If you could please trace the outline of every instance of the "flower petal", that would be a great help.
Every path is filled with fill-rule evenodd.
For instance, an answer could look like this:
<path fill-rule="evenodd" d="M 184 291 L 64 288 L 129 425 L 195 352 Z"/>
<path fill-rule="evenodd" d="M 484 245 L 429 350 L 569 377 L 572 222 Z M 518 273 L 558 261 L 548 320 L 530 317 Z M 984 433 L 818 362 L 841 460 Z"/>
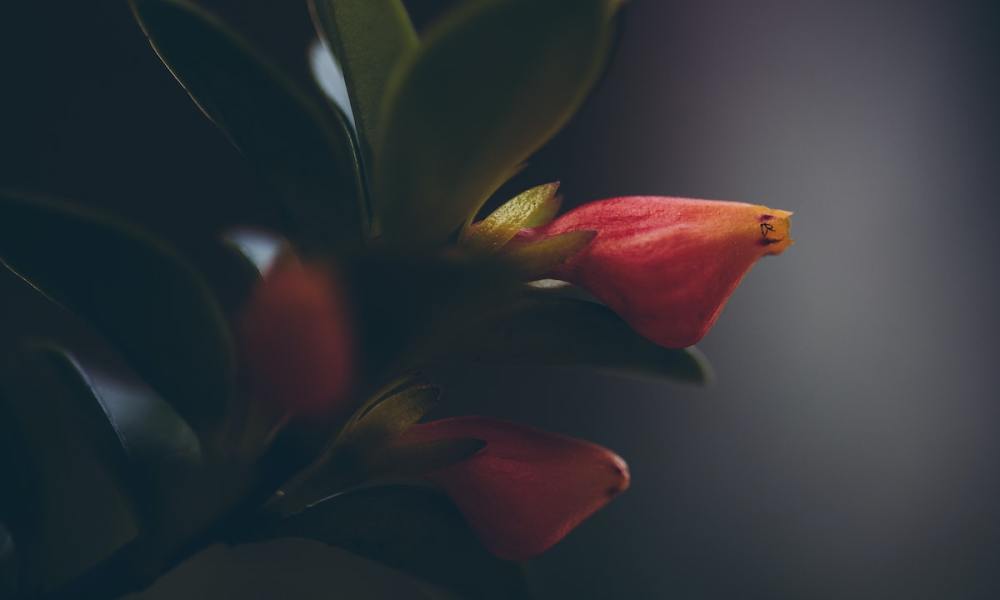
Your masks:
<path fill-rule="evenodd" d="M 778 255 L 793 243 L 790 234 L 790 212 L 742 203 L 662 197 L 624 197 L 590 203 L 565 214 L 548 226 L 534 231 L 547 237 L 589 229 L 597 232 L 595 239 L 584 249 L 554 270 L 553 276 L 580 285 L 611 307 L 637 331 L 660 345 L 677 348 L 689 346 L 700 340 L 714 324 L 729 297 L 755 262 L 764 255 Z"/>
<path fill-rule="evenodd" d="M 303 264 L 296 259 L 283 259 L 260 281 L 239 321 L 244 362 L 253 395 L 292 413 L 332 413 L 340 407 L 352 383 L 354 366 L 353 338 L 345 298 L 329 268 Z"/>
<path fill-rule="evenodd" d="M 405 434 L 403 443 L 415 443 L 457 438 L 483 439 L 487 446 L 468 459 L 430 473 L 426 478 L 444 489 L 463 513 L 486 547 L 498 557 L 510 560 L 523 560 L 540 554 L 562 539 L 566 534 L 629 486 L 629 473 L 626 463 L 613 452 L 592 443 L 500 420 L 483 417 L 458 417 L 416 425 Z"/>

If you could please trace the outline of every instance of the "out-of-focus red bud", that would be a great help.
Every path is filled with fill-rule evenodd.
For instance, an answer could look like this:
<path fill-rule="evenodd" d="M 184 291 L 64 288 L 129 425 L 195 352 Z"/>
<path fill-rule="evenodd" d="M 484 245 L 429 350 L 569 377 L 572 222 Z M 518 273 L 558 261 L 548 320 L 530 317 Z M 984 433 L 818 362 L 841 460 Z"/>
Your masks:
<path fill-rule="evenodd" d="M 307 265 L 293 258 L 285 258 L 276 264 L 259 283 L 241 316 L 239 329 L 242 352 L 251 394 L 285 412 L 293 414 L 334 414 L 341 408 L 352 384 L 355 365 L 354 354 L 354 340 L 346 297 L 329 266 Z"/>
<path fill-rule="evenodd" d="M 435 421 L 414 426 L 404 436 L 403 443 L 416 443 L 458 438 L 475 438 L 485 442 L 486 446 L 470 458 L 429 473 L 427 478 L 447 492 L 487 548 L 498 557 L 509 560 L 524 560 L 540 554 L 558 542 L 575 527 L 628 487 L 629 475 L 626 463 L 613 452 L 592 443 L 504 421 L 482 417 L 461 417 Z"/>
<path fill-rule="evenodd" d="M 614 310 L 638 332 L 659 345 L 676 348 L 689 346 L 699 341 L 714 324 L 727 300 L 754 263 L 764 255 L 778 255 L 794 242 L 790 236 L 791 212 L 743 203 L 662 197 L 624 197 L 589 203 L 565 214 L 546 227 L 526 232 L 535 235 L 551 236 L 579 230 L 597 231 L 597 235 L 589 245 L 558 267 L 552 275 L 583 287 Z"/>

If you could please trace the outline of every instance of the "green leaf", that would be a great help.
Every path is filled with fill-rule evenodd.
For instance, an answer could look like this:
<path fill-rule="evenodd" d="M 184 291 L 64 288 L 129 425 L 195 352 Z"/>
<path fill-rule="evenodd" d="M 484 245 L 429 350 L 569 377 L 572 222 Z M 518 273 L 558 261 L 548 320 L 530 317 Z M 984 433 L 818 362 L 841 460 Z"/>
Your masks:
<path fill-rule="evenodd" d="M 613 36 L 612 16 L 619 3 L 614 0 L 488 0 L 464 3 L 441 19 L 424 37 L 422 48 L 401 63 L 390 82 L 382 119 L 382 134 L 376 147 L 374 199 L 383 234 L 392 241 L 423 247 L 442 244 L 473 216 L 485 200 L 515 169 L 554 135 L 576 111 L 602 72 Z"/>
<path fill-rule="evenodd" d="M 385 460 L 380 464 L 375 460 L 395 439 L 416 423 L 436 404 L 441 392 L 440 388 L 427 384 L 418 376 L 408 376 L 391 384 L 376 394 L 351 417 L 339 433 L 324 449 L 312 464 L 281 486 L 280 493 L 271 504 L 271 508 L 284 514 L 296 512 L 325 497 L 384 474 L 390 465 Z M 425 462 L 440 461 L 441 449 L 432 447 L 425 452 L 415 450 L 416 456 L 408 464 L 419 462 L 421 455 L 428 455 Z M 393 458 L 404 460 L 396 454 L 389 453 L 385 458 L 391 463 Z"/>
<path fill-rule="evenodd" d="M 596 237 L 596 231 L 580 230 L 560 234 L 535 240 L 519 242 L 504 248 L 501 255 L 521 273 L 526 280 L 544 276 L 587 246 Z"/>
<path fill-rule="evenodd" d="M 166 246 L 118 223 L 61 202 L 0 194 L 0 259 L 50 297 L 63 304 L 93 324 L 124 356 L 130 366 L 168 400 L 186 419 L 200 429 L 213 426 L 223 417 L 234 377 L 234 350 L 229 331 L 214 297 L 198 273 Z"/>
<path fill-rule="evenodd" d="M 420 43 L 402 1 L 396 0 L 310 0 L 309 4 L 314 21 L 336 56 L 344 74 L 366 161 L 370 169 L 372 158 L 372 145 L 378 138 L 380 124 L 379 120 L 388 80 L 394 66 L 405 56 L 415 51 Z"/>
<path fill-rule="evenodd" d="M 74 579 L 138 537 L 141 517 L 127 492 L 125 461 L 120 442 L 106 415 L 90 394 L 70 378 L 47 350 L 35 348 L 19 353 L 4 370 L 0 382 L 0 434 L 6 448 L 13 450 L 4 483 L 15 502 L 4 511 L 14 515 L 9 522 L 15 529 L 25 591 L 40 593 L 50 591 Z"/>
<path fill-rule="evenodd" d="M 629 375 L 703 384 L 710 380 L 710 369 L 701 354 L 693 348 L 679 350 L 659 347 L 636 333 L 610 309 L 600 304 L 583 300 L 555 297 L 531 292 L 507 311 L 484 321 L 479 327 L 470 327 L 466 335 L 442 341 L 435 356 L 436 360 L 444 362 L 524 365 L 582 366 Z"/>
<path fill-rule="evenodd" d="M 347 425 L 339 436 L 336 444 L 356 448 L 363 453 L 372 452 L 403 433 L 422 418 L 437 402 L 441 394 L 441 388 L 431 385 L 418 385 L 396 391 L 369 407 L 364 407 L 354 419 Z"/>
<path fill-rule="evenodd" d="M 317 540 L 385 564 L 465 597 L 472 598 L 511 600 L 530 596 L 519 564 L 496 559 L 484 549 L 450 500 L 440 492 L 429 488 L 395 485 L 360 489 L 333 496 L 302 512 L 270 525 L 237 541 L 244 542 L 285 537 L 292 537 Z"/>
<path fill-rule="evenodd" d="M 218 125 L 251 162 L 279 197 L 290 221 L 292 239 L 311 251 L 337 250 L 350 251 L 360 247 L 367 232 L 367 210 L 358 158 L 347 122 L 340 112 L 314 103 L 274 66 L 255 54 L 248 43 L 195 5 L 181 0 L 130 0 L 134 13 L 157 54 L 205 114 Z"/>
<path fill-rule="evenodd" d="M 537 186 L 525 191 L 502 205 L 487 217 L 465 229 L 460 240 L 464 246 L 478 252 L 490 252 L 498 250 L 514 237 L 521 229 L 541 226 L 548 223 L 557 213 L 561 202 L 556 193 L 560 184 L 556 182 Z"/>

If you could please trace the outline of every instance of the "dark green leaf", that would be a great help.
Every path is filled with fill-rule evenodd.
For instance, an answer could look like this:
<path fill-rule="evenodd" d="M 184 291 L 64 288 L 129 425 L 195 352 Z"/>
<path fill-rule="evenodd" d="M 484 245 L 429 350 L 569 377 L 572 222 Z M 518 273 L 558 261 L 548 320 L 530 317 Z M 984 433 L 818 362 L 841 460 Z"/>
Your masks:
<path fill-rule="evenodd" d="M 612 16 L 619 2 L 612 0 L 488 0 L 464 3 L 443 18 L 425 35 L 422 47 L 399 65 L 389 85 L 376 154 L 374 200 L 385 238 L 425 247 L 443 243 L 473 216 L 485 200 L 516 168 L 555 134 L 576 111 L 602 71 L 613 35 Z"/>
<path fill-rule="evenodd" d="M 517 365 L 578 365 L 645 377 L 664 378 L 693 383 L 705 383 L 710 377 L 708 365 L 699 352 L 692 348 L 679 350 L 659 347 L 636 333 L 612 311 L 603 305 L 583 300 L 553 297 L 533 292 L 515 304 L 510 310 L 485 321 L 481 326 L 469 328 L 467 335 L 443 341 L 435 355 L 440 361 Z"/>
<path fill-rule="evenodd" d="M 292 537 L 317 540 L 385 564 L 467 598 L 507 600 L 530 597 L 519 564 L 496 559 L 485 550 L 468 527 L 463 517 L 446 496 L 430 488 L 394 485 L 361 489 L 333 496 L 300 513 L 291 516 L 239 541 Z"/>
<path fill-rule="evenodd" d="M 156 52 L 204 113 L 225 132 L 279 195 L 288 214 L 294 240 L 310 250 L 340 249 L 349 250 L 359 247 L 367 230 L 364 192 L 356 151 L 344 115 L 315 104 L 275 68 L 255 54 L 246 42 L 196 6 L 182 0 L 131 0 L 134 12 Z"/>
<path fill-rule="evenodd" d="M 547 223 L 557 214 L 561 201 L 556 195 L 559 183 L 549 183 L 529 189 L 503 204 L 487 217 L 464 230 L 461 239 L 464 246 L 475 251 L 489 252 L 497 250 L 513 238 L 523 228 L 537 227 Z"/>
<path fill-rule="evenodd" d="M 311 11 L 318 28 L 334 52 L 343 71 L 363 146 L 366 161 L 370 167 L 372 158 L 371 146 L 378 138 L 380 113 L 384 99 L 386 86 L 393 67 L 405 56 L 418 48 L 418 38 L 401 0 L 310 0 Z"/>
<path fill-rule="evenodd" d="M 102 408 L 76 380 L 68 379 L 62 365 L 52 362 L 52 355 L 47 350 L 31 349 L 20 354 L 4 369 L 0 384 L 0 434 L 5 448 L 13 449 L 10 476 L 3 482 L 16 502 L 4 511 L 13 515 L 9 522 L 19 543 L 18 552 L 23 564 L 23 584 L 32 592 L 48 591 L 74 579 L 137 537 L 140 525 L 136 507 L 127 493 L 125 457 L 118 438 Z"/>
<path fill-rule="evenodd" d="M 440 388 L 427 384 L 417 377 L 406 377 L 393 383 L 377 393 L 357 411 L 311 465 L 283 484 L 279 494 L 271 504 L 271 508 L 284 514 L 296 512 L 318 500 L 357 484 L 383 475 L 391 465 L 384 464 L 380 467 L 374 460 L 392 441 L 421 419 L 436 404 L 441 392 Z M 430 448 L 416 451 L 408 464 L 412 465 L 422 460 L 428 463 L 441 460 L 447 449 Z M 403 457 L 391 454 L 385 457 L 390 464 L 393 458 L 399 458 L 402 470 L 407 468 Z"/>
<path fill-rule="evenodd" d="M 112 374 L 109 368 L 89 363 L 86 359 L 53 345 L 40 345 L 37 351 L 44 352 L 50 362 L 60 371 L 63 381 L 74 387 L 81 398 L 89 396 L 89 401 L 100 407 L 115 431 L 127 460 L 131 486 L 150 504 L 155 504 L 165 491 L 159 477 L 176 474 L 178 470 L 196 469 L 202 465 L 202 447 L 197 435 L 172 407 L 141 381 L 123 369 L 118 369 Z"/>
<path fill-rule="evenodd" d="M 373 451 L 404 432 L 423 417 L 436 403 L 441 393 L 440 387 L 428 385 L 420 385 L 399 390 L 389 395 L 372 406 L 366 407 L 361 411 L 356 420 L 352 420 L 340 435 L 337 444 L 355 446 L 365 452 Z"/>
<path fill-rule="evenodd" d="M 184 415 L 186 419 L 198 427 L 208 427 L 218 422 L 224 414 L 234 374 L 234 352 L 229 332 L 216 301 L 200 276 L 185 262 L 164 245 L 111 220 L 96 216 L 64 203 L 0 194 L 0 258 L 48 295 L 87 319 L 122 352 L 129 364 Z"/>

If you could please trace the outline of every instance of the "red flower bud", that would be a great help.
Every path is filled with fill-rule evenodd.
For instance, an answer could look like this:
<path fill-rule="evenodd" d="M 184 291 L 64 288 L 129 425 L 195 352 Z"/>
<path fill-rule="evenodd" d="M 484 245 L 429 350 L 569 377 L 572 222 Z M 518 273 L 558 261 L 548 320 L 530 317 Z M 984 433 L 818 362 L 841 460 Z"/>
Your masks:
<path fill-rule="evenodd" d="M 306 265 L 293 258 L 284 259 L 269 270 L 254 291 L 240 320 L 240 336 L 247 378 L 253 395 L 285 412 L 295 414 L 329 414 L 335 412 L 343 403 L 352 383 L 354 368 L 353 340 L 346 300 L 329 267 Z"/>
<path fill-rule="evenodd" d="M 475 438 L 485 442 L 486 446 L 470 458 L 429 473 L 427 478 L 447 492 L 487 548 L 498 557 L 509 560 L 524 560 L 544 552 L 559 541 L 576 526 L 628 487 L 629 475 L 626 463 L 613 452 L 592 443 L 504 421 L 482 417 L 459 417 L 415 425 L 405 434 L 403 441 L 417 443 L 459 438 Z"/>
<path fill-rule="evenodd" d="M 790 234 L 790 212 L 742 203 L 661 197 L 623 197 L 590 203 L 567 213 L 549 225 L 530 233 L 551 236 L 579 230 L 594 230 L 598 233 L 589 245 L 558 267 L 552 275 L 583 287 L 614 310 L 638 332 L 654 342 L 667 347 L 686 347 L 698 342 L 714 324 L 727 300 L 754 263 L 764 255 L 778 255 L 793 243 Z"/>

